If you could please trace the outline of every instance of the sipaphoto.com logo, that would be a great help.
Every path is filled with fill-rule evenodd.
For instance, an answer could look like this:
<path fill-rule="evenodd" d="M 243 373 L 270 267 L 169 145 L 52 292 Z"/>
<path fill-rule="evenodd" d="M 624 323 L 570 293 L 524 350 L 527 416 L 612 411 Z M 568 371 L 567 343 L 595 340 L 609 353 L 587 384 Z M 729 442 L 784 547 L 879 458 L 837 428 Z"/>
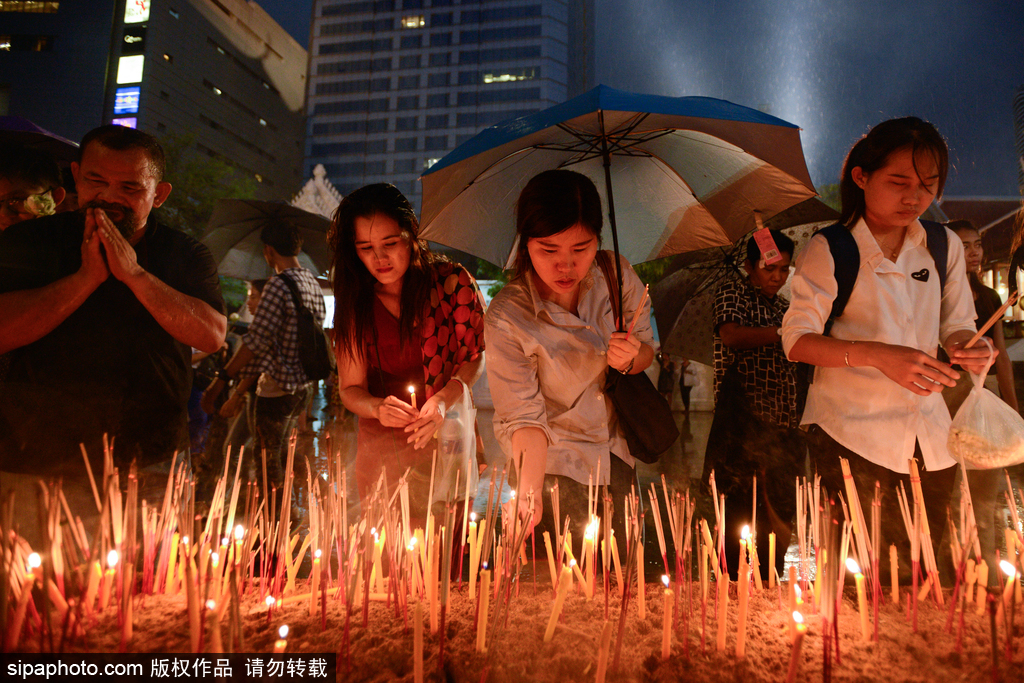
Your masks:
<path fill-rule="evenodd" d="M 138 663 L 108 663 L 101 665 L 82 661 L 66 661 L 58 658 L 55 662 L 37 663 L 21 661 L 7 663 L 7 672 L 9 676 L 24 680 L 41 678 L 46 680 L 69 678 L 83 676 L 96 677 L 102 674 L 108 676 L 141 676 L 145 672 L 143 665 Z"/>

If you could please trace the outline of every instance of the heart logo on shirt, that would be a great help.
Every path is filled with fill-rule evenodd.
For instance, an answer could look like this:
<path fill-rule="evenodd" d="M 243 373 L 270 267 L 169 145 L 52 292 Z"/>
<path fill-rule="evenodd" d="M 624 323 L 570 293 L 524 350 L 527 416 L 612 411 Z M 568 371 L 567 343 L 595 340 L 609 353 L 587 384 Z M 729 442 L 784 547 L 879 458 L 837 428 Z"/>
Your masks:
<path fill-rule="evenodd" d="M 929 269 L 923 269 L 913 273 L 911 273 L 911 277 L 915 280 L 923 282 L 927 282 L 929 278 Z"/>

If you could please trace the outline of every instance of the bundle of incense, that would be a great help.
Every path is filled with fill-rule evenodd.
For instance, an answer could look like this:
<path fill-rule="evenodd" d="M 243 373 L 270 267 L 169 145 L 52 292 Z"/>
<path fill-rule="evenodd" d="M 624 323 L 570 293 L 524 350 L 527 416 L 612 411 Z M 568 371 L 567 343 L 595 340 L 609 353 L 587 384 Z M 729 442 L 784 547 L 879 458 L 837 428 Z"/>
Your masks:
<path fill-rule="evenodd" d="M 920 506 L 922 513 L 920 522 L 922 529 L 920 543 L 932 590 L 933 598 L 940 607 L 944 605 L 943 593 L 940 589 L 939 575 L 927 517 L 925 513 L 926 505 L 922 488 L 920 475 L 916 460 L 909 459 L 910 478 L 914 499 Z"/>
<path fill-rule="evenodd" d="M 668 563 L 665 538 L 662 524 L 661 513 L 657 497 L 657 492 L 653 481 L 650 486 L 650 491 L 649 498 L 651 505 L 652 514 L 655 525 L 659 547 L 666 573 L 671 573 Z"/>
<path fill-rule="evenodd" d="M 839 458 L 843 474 L 849 509 L 849 518 L 852 523 L 853 540 L 856 544 L 856 559 L 863 573 L 873 580 L 874 555 L 874 543 L 870 536 L 863 511 L 858 490 L 847 459 Z M 845 565 L 845 558 L 842 559 Z"/>
<path fill-rule="evenodd" d="M 639 502 L 634 489 L 626 498 L 627 519 L 626 524 L 626 539 L 627 549 L 625 585 L 619 615 L 618 633 L 616 638 L 615 655 L 613 661 L 613 670 L 619 668 L 622 646 L 624 638 L 630 592 L 632 584 L 634 567 L 638 566 L 637 556 L 642 555 L 643 547 L 643 513 L 638 514 Z M 640 570 L 637 574 L 637 583 L 639 590 L 643 592 L 644 580 L 644 573 Z"/>

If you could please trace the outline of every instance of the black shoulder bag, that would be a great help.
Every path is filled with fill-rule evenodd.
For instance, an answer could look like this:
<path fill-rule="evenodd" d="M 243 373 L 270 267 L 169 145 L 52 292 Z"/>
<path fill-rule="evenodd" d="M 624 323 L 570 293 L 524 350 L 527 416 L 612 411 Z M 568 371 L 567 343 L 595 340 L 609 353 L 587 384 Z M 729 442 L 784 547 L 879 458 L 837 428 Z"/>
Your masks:
<path fill-rule="evenodd" d="M 296 283 L 292 278 L 283 274 L 279 275 L 291 291 L 297 318 L 298 342 L 298 354 L 303 371 L 309 380 L 316 381 L 326 379 L 336 369 L 336 361 L 331 342 L 322 326 L 316 319 L 311 311 L 304 305 Z"/>
<path fill-rule="evenodd" d="M 656 463 L 661 454 L 667 451 L 679 437 L 679 432 L 670 406 L 645 373 L 624 374 L 610 367 L 607 372 L 605 392 L 613 404 L 632 456 L 645 463 Z M 599 251 L 597 256 L 598 262 L 607 282 L 614 316 L 621 326 L 622 317 L 617 307 L 619 301 L 618 288 L 607 251 Z"/>

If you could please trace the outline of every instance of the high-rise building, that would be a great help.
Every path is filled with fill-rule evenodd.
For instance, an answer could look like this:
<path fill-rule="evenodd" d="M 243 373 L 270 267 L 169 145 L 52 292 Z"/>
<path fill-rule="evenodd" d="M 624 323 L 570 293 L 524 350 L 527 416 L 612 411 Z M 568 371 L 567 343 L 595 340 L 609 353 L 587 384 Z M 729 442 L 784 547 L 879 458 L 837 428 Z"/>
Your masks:
<path fill-rule="evenodd" d="M 582 92 L 594 85 L 593 0 L 315 0 L 311 36 L 305 173 L 322 163 L 330 180 L 343 195 L 369 182 L 393 181 L 418 207 L 420 192 L 418 176 L 435 161 L 484 128 L 507 119 L 539 111 Z"/>
<path fill-rule="evenodd" d="M 284 199 L 291 196 L 302 183 L 305 79 L 308 53 L 256 4 L 245 0 L 173 0 L 153 3 L 149 0 L 28 0 L 0 3 L 0 114 L 19 115 L 74 141 L 99 124 L 115 122 L 158 135 L 194 135 L 196 152 L 220 159 L 258 182 L 260 196 Z"/>

